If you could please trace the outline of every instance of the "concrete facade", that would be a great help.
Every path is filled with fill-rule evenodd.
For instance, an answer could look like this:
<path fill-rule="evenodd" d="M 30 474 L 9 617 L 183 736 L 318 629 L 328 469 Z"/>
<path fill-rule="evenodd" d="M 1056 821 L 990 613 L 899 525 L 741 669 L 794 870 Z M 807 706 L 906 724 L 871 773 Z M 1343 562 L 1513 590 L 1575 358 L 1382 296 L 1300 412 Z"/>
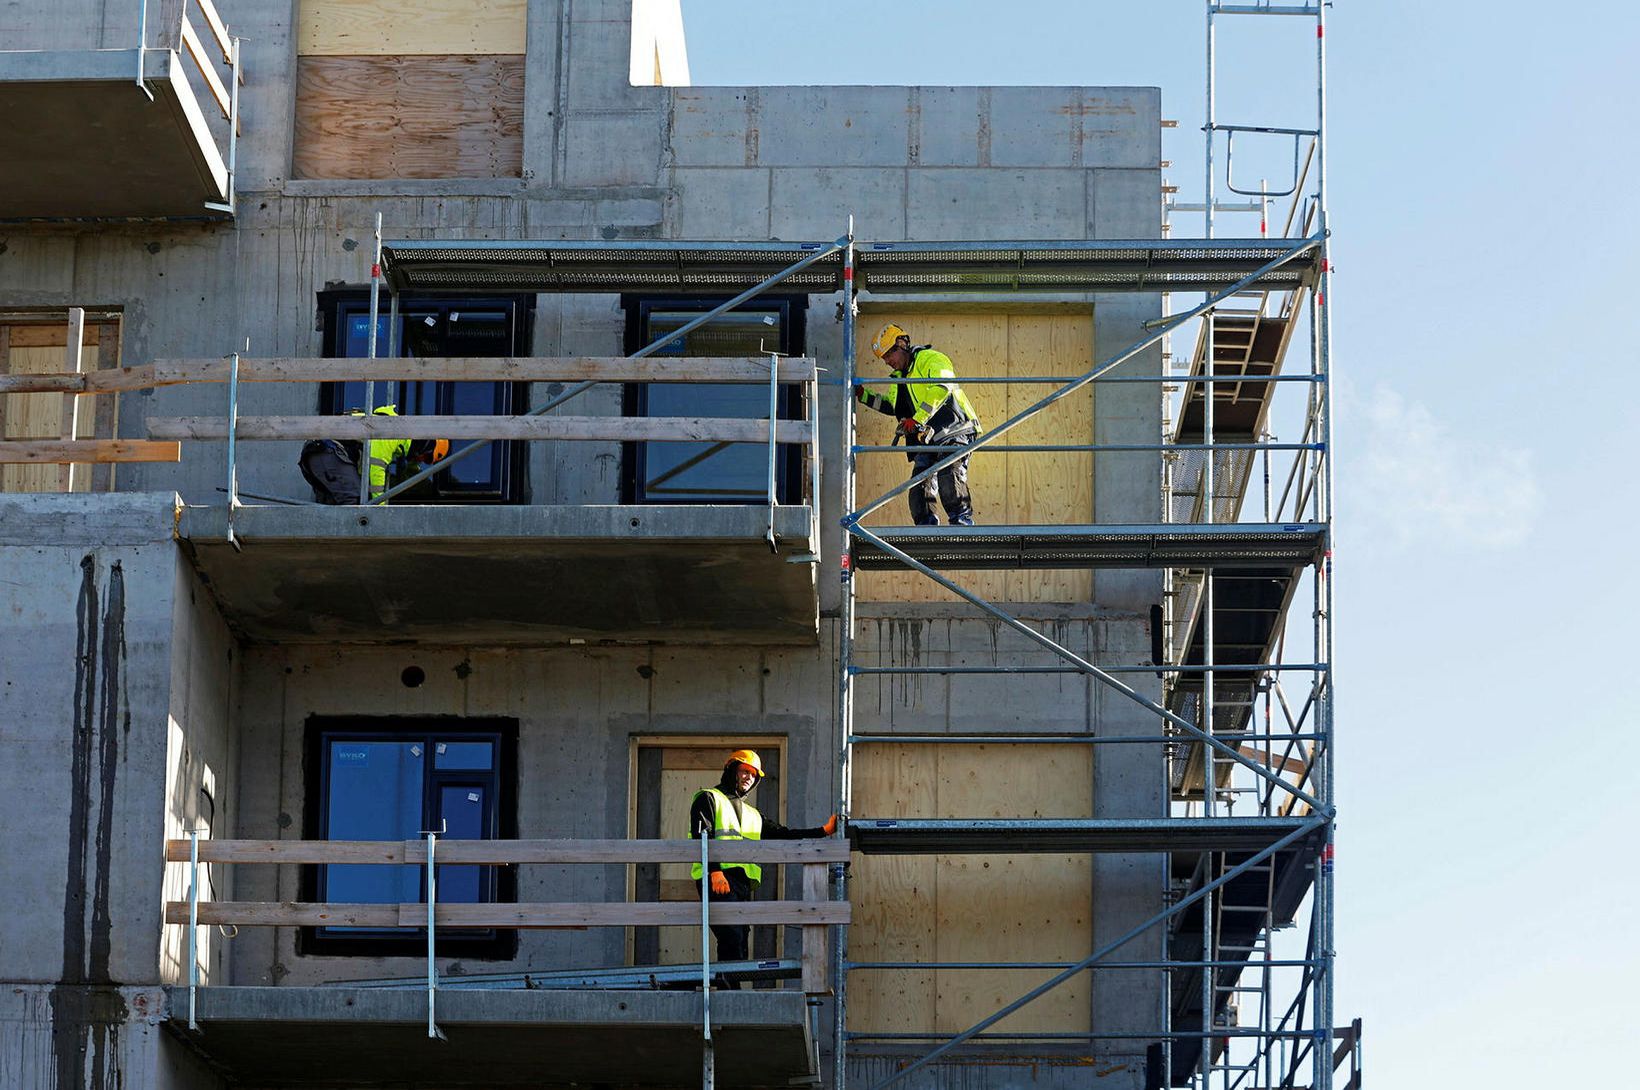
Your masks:
<path fill-rule="evenodd" d="M 213 837 L 298 837 L 307 796 L 301 740 L 311 715 L 513 717 L 519 721 L 519 836 L 627 837 L 630 750 L 635 736 L 783 738 L 787 748 L 786 821 L 797 826 L 824 819 L 834 799 L 838 588 L 828 562 L 814 581 L 819 637 L 722 648 L 656 641 L 591 645 L 382 631 L 377 639 L 287 641 L 234 621 L 196 563 L 205 546 L 177 527 L 218 517 L 224 476 L 222 444 L 186 443 L 181 465 L 120 466 L 117 495 L 0 497 L 0 644 L 0 732 L 14 759 L 0 764 L 9 798 L 36 798 L 28 852 L 5 863 L 0 904 L 21 929 L 0 945 L 0 1085 L 63 1089 L 238 1086 L 160 1024 L 173 1011 L 162 987 L 186 980 L 182 929 L 161 924 L 162 901 L 185 896 L 183 869 L 161 867 L 161 841 L 196 828 Z M 123 310 L 123 361 L 219 356 L 247 344 L 253 356 L 319 356 L 314 299 L 328 285 L 366 282 L 374 214 L 392 238 L 833 239 L 853 213 L 859 238 L 894 240 L 1153 238 L 1160 236 L 1160 93 L 1153 88 L 651 87 L 630 84 L 630 0 L 529 0 L 523 176 L 496 181 L 292 181 L 295 2 L 218 1 L 245 50 L 237 219 L 217 224 L 0 225 L 0 308 L 87 306 Z M 998 676 L 863 680 L 856 729 L 889 733 L 971 731 L 1153 732 L 1155 719 L 1091 681 Z M 202 929 L 206 981 L 289 988 L 423 971 L 420 960 L 302 955 L 290 929 L 246 928 L 232 941 Z M 1025 608 L 1045 632 L 1098 663 L 1149 661 L 1148 608 L 1161 600 L 1158 572 L 1096 572 L 1092 602 Z M 954 606 L 862 603 L 857 641 L 895 661 L 1016 661 L 996 626 Z M 529 455 L 529 501 L 536 505 L 618 505 L 620 445 L 536 443 Z M 124 41 L 111 4 L 0 5 L 0 38 L 12 49 L 120 48 Z M 615 296 L 538 297 L 533 351 L 540 356 L 621 355 L 623 316 Z M 1097 746 L 1089 795 L 1094 816 L 1162 817 L 1167 803 L 1154 746 Z M 1114 937 L 1161 907 L 1157 856 L 1095 857 L 1094 942 Z M 443 965 L 448 974 L 619 965 L 626 955 L 620 931 L 526 932 L 513 961 Z M 1096 458 L 1095 522 L 1160 521 L 1160 458 L 1150 453 Z M 1042 1059 L 943 1065 L 918 1086 L 1086 1086 L 1089 1067 Z M 1094 424 L 1098 443 L 1154 443 L 1161 432 L 1157 389 L 1136 383 L 1100 392 Z M 621 867 L 524 868 L 519 900 L 622 899 Z M 221 386 L 167 387 L 121 399 L 120 435 L 144 438 L 147 418 L 223 413 Z M 834 386 L 822 394 L 821 557 L 843 549 L 837 441 L 848 405 Z M 1157 1025 L 1162 993 L 1113 974 L 1094 978 L 1092 1022 L 1117 1032 Z M 1096 357 L 1123 350 L 1160 311 L 1155 295 L 1077 297 L 1095 321 Z M 239 487 L 277 495 L 302 494 L 294 443 L 242 444 Z M 294 900 L 295 872 L 253 866 L 209 875 L 214 899 Z M 314 388 L 260 383 L 242 391 L 244 414 L 313 413 Z M 834 297 L 811 299 L 807 349 L 827 368 L 844 354 Z M 1101 1087 L 1143 1086 L 1143 1044 L 1098 1050 Z M 620 391 L 604 386 L 578 399 L 577 413 L 619 415 Z M 887 1071 L 895 1052 L 859 1052 L 856 1078 Z M 1152 937 L 1126 948 L 1133 959 L 1157 956 Z M 1127 366 L 1159 374 L 1156 349 Z M 414 664 L 427 680 L 413 689 L 399 679 Z M 461 594 L 454 559 L 445 595 Z"/>

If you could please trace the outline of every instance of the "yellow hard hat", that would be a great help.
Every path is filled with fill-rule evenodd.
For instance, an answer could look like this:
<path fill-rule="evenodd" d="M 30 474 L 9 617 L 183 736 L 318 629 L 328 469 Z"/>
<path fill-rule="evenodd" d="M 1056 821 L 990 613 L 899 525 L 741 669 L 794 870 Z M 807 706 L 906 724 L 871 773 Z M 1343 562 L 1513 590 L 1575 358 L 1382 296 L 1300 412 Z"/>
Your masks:
<path fill-rule="evenodd" d="M 765 776 L 760 757 L 755 751 L 748 749 L 742 749 L 732 752 L 725 764 L 726 769 L 737 764 L 742 764 L 751 768 L 760 780 Z"/>
<path fill-rule="evenodd" d="M 899 338 L 904 337 L 909 338 L 909 334 L 901 327 L 893 323 L 887 323 L 880 332 L 872 345 L 872 352 L 878 359 L 882 359 L 889 350 L 893 348 Z"/>

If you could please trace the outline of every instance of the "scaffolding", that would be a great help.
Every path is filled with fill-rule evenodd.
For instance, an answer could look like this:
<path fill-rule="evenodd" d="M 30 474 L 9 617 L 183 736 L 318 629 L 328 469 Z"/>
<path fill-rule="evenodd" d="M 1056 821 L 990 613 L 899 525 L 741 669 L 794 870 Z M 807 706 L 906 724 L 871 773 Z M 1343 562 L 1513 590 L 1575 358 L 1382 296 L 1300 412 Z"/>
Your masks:
<path fill-rule="evenodd" d="M 1205 300 L 1151 322 L 1141 339 L 1074 378 L 1032 377 L 1057 387 L 965 447 L 911 447 L 938 459 L 886 493 L 861 502 L 856 493 L 857 458 L 900 448 L 859 445 L 850 414 L 845 435 L 845 554 L 841 579 L 837 729 L 839 801 L 855 849 L 865 854 L 1153 852 L 1163 856 L 1157 913 L 1076 963 L 850 961 L 845 940 L 837 948 L 833 1086 L 847 1086 L 850 1045 L 858 1040 L 940 1042 L 874 1085 L 886 1088 L 966 1044 L 991 1041 L 1150 1042 L 1147 1086 L 1294 1087 L 1307 1067 L 1310 1087 L 1325 1090 L 1345 1057 L 1358 1086 L 1359 1025 L 1350 1028 L 1336 1057 L 1333 1024 L 1333 791 L 1331 378 L 1325 161 L 1325 5 L 1208 2 L 1204 203 L 1170 210 L 1203 212 L 1206 230 L 1187 246 L 1209 260 L 1254 257 L 1257 266 L 1213 282 L 1184 285 L 1105 278 L 1096 290 L 1204 291 Z M 1147 819 L 909 819 L 857 813 L 852 802 L 857 745 L 876 743 L 1153 745 L 1166 772 L 1167 816 Z M 1163 525 L 867 528 L 862 519 L 948 466 L 999 451 L 1130 451 L 1159 450 L 1165 463 Z M 1153 735 L 1002 732 L 987 735 L 856 733 L 857 679 L 881 674 L 975 674 L 1084 675 L 1148 710 L 1158 727 Z M 1033 571 L 1068 568 L 1162 568 L 1165 606 L 1154 616 L 1159 654 L 1153 662 L 1094 663 L 946 574 L 966 570 Z M 966 602 L 1048 657 L 1048 665 L 873 664 L 856 652 L 856 570 L 892 568 L 918 574 Z M 1216 20 L 1239 16 L 1302 16 L 1316 25 L 1316 114 L 1311 128 L 1282 128 L 1221 123 L 1215 109 Z M 885 969 L 1055 968 L 1045 981 L 957 1034 L 855 1032 L 847 1026 L 847 990 L 852 974 Z M 1007 445 L 998 441 L 1022 422 L 1093 383 L 1158 381 L 1167 406 L 1164 442 L 1157 445 Z M 1006 1017 L 1074 977 L 1098 969 L 1150 977 L 1162 998 L 1158 1026 L 1146 1033 L 1037 1034 L 988 1032 Z M 1292 140 L 1293 176 L 1279 191 L 1238 187 L 1230 166 L 1236 136 Z M 1196 350 L 1185 373 L 1131 374 L 1120 367 L 1198 319 Z M 844 383 L 854 384 L 858 257 L 852 238 L 844 255 Z M 1298 442 L 1278 443 L 1268 430 L 1273 399 L 1284 390 L 1300 391 Z M 1259 212 L 1259 239 L 1217 239 L 1214 215 L 1229 210 Z M 1312 600 L 1307 652 L 1293 662 L 1286 622 L 1302 589 Z M 1277 957 L 1275 932 L 1293 924 L 1307 896 L 1308 926 L 1303 956 Z M 1160 931 L 1162 956 L 1156 961 L 1119 960 L 1118 950 L 1152 927 Z M 1309 367 L 1299 374 L 1280 374 L 1296 325 L 1309 326 Z M 1266 481 L 1259 522 L 1242 522 L 1242 508 L 1255 465 Z M 1219 202 L 1215 149 L 1223 145 L 1226 190 L 1259 199 L 1240 205 Z M 1161 668 L 1162 698 L 1154 700 L 1123 679 Z M 1268 237 L 1270 198 L 1293 198 L 1280 235 Z M 1016 292 L 1064 290 L 1065 285 L 1021 278 L 1005 286 Z M 1286 461 L 1286 478 L 1277 495 L 1270 484 L 1273 459 Z M 1252 814 L 1231 812 L 1250 796 Z"/>

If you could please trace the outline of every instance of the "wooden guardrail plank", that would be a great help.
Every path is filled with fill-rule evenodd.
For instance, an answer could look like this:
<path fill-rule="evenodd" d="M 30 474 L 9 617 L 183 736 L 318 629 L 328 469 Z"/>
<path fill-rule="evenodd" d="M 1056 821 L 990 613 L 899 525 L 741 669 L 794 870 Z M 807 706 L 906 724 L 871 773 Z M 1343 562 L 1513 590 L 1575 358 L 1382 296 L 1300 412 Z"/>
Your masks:
<path fill-rule="evenodd" d="M 697 902 L 565 902 L 521 904 L 440 904 L 435 907 L 435 923 L 440 927 L 533 929 L 645 926 L 699 926 L 700 910 Z M 427 905 L 419 903 L 372 905 L 283 902 L 201 902 L 197 908 L 200 925 L 417 927 L 426 924 Z M 713 903 L 713 920 L 726 924 L 829 926 L 849 923 L 851 906 L 846 902 L 765 901 Z M 189 902 L 168 901 L 164 910 L 167 924 L 188 923 Z"/>
<path fill-rule="evenodd" d="M 693 442 L 768 442 L 768 420 L 739 418 L 522 416 L 339 416 L 295 416 L 239 417 L 235 434 L 240 441 L 267 441 L 320 439 L 486 439 Z M 150 418 L 147 422 L 150 438 L 181 440 L 225 440 L 228 432 L 225 417 Z M 785 443 L 809 443 L 813 436 L 809 421 L 778 420 L 775 439 Z"/>
<path fill-rule="evenodd" d="M 813 995 L 825 993 L 828 989 L 826 929 L 822 926 L 806 926 L 802 927 L 801 948 L 801 984 L 803 992 Z M 826 867 L 822 864 L 808 864 L 803 867 L 803 895 L 805 903 L 827 903 Z"/>
<path fill-rule="evenodd" d="M 143 389 L 156 386 L 153 365 L 120 367 L 79 374 L 56 372 L 13 375 L 0 375 L 0 395 L 16 393 L 54 393 L 99 394 Z"/>
<path fill-rule="evenodd" d="M 81 464 L 123 462 L 180 462 L 180 443 L 171 441 L 95 439 L 53 440 L 0 440 L 0 464 Z"/>
<path fill-rule="evenodd" d="M 549 840 L 441 840 L 438 845 L 438 860 L 452 864 L 519 865 L 667 863 L 699 861 L 700 848 L 697 840 L 621 840 L 553 839 Z M 346 863 L 419 864 L 425 862 L 425 841 L 394 841 L 212 840 L 199 841 L 201 863 L 263 863 L 296 864 Z M 713 856 L 730 861 L 776 865 L 784 863 L 818 864 L 849 861 L 850 851 L 847 840 L 828 839 L 786 841 L 726 841 L 716 847 Z M 188 862 L 191 842 L 185 839 L 166 840 L 165 859 L 171 862 Z"/>
<path fill-rule="evenodd" d="M 191 56 L 211 95 L 216 102 L 224 118 L 231 118 L 231 101 L 227 87 L 215 71 L 214 64 L 185 12 L 181 21 L 181 40 L 187 52 Z"/>
<path fill-rule="evenodd" d="M 419 380 L 529 382 L 557 381 L 735 383 L 768 383 L 768 357 L 492 357 L 397 358 L 391 359 L 329 358 L 244 358 L 240 359 L 240 382 Z M 165 359 L 154 362 L 155 385 L 227 381 L 230 365 L 223 359 Z M 815 360 L 806 356 L 780 360 L 780 381 L 789 383 L 811 380 L 816 374 Z"/>
<path fill-rule="evenodd" d="M 228 64 L 232 62 L 232 45 L 227 28 L 211 0 L 196 0 L 196 4 L 211 35 L 221 54 L 223 63 Z"/>

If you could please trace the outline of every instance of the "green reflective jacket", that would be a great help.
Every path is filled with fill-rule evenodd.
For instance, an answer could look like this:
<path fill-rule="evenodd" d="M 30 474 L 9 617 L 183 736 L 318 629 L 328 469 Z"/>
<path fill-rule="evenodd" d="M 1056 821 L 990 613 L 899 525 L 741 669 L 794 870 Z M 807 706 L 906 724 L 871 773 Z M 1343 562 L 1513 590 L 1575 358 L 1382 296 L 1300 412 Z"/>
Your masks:
<path fill-rule="evenodd" d="M 375 439 L 369 441 L 369 474 L 370 498 L 374 499 L 386 490 L 389 467 L 396 461 L 408 455 L 412 442 L 409 438 Z M 398 416 L 395 405 L 389 404 L 375 408 L 372 415 Z M 363 417 L 362 411 L 354 410 L 351 415 Z"/>

